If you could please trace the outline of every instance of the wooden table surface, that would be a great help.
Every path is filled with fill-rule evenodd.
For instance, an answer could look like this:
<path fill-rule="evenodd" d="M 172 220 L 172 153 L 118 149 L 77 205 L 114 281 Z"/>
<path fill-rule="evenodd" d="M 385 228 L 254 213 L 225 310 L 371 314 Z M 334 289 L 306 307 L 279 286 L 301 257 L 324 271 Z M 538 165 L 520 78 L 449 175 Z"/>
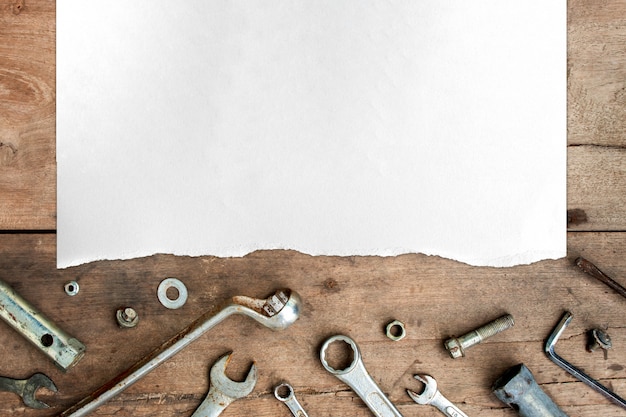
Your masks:
<path fill-rule="evenodd" d="M 552 363 L 543 352 L 543 343 L 566 309 L 575 316 L 558 345 L 559 354 L 626 398 L 626 299 L 577 269 L 572 260 L 581 255 L 626 286 L 626 0 L 569 0 L 568 5 L 568 211 L 578 211 L 568 228 L 568 258 L 503 269 L 474 267 L 441 258 L 418 255 L 391 257 L 313 257 L 291 251 L 261 251 L 236 259 L 159 255 L 127 261 L 102 261 L 63 270 L 56 270 L 55 77 L 55 2 L 48 0 L 0 0 L 0 278 L 87 346 L 87 354 L 78 365 L 65 374 L 7 325 L 0 323 L 0 375 L 24 378 L 39 370 L 52 378 L 60 389 L 58 393 L 39 393 L 54 408 L 42 411 L 27 409 L 13 393 L 0 393 L 0 415 L 54 416 L 120 373 L 201 315 L 235 295 L 266 296 L 279 287 L 296 289 L 304 299 L 302 318 L 291 328 L 276 333 L 242 316 L 229 318 L 154 371 L 92 414 L 106 416 L 190 416 L 208 390 L 208 368 L 224 352 L 235 351 L 227 372 L 232 379 L 243 378 L 252 359 L 257 363 L 260 378 L 252 395 L 231 405 L 222 415 L 290 416 L 288 409 L 273 397 L 273 386 L 286 379 L 295 388 L 297 397 L 311 416 L 370 416 L 370 412 L 351 390 L 321 367 L 318 351 L 325 338 L 341 332 L 357 340 L 369 373 L 405 416 L 440 416 L 435 408 L 414 404 L 404 391 L 407 386 L 419 388 L 410 376 L 418 372 L 434 375 L 443 393 L 471 416 L 495 417 L 518 415 L 493 396 L 490 386 L 508 367 L 525 362 L 544 391 L 570 416 L 626 416 L 626 412 Z M 469 350 L 464 358 L 453 360 L 443 348 L 443 340 L 470 330 L 506 312 L 515 316 L 516 326 Z M 166 310 L 156 299 L 157 284 L 167 276 L 179 277 L 189 288 L 189 301 L 179 310 Z M 594 327 L 607 328 L 615 347 L 607 352 L 585 352 L 586 331 Z M 134 306 L 141 318 L 137 328 L 122 330 L 116 326 L 114 311 L 124 305 Z M 396 343 L 386 338 L 383 328 L 392 318 L 405 322 L 408 337 Z M 72 298 L 63 293 L 63 283 L 73 279 L 80 283 L 80 293 Z"/>

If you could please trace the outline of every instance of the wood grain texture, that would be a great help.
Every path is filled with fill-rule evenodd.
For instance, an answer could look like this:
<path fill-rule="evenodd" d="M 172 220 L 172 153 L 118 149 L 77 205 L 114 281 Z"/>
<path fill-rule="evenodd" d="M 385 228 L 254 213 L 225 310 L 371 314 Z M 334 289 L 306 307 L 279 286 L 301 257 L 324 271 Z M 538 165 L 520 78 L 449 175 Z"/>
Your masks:
<path fill-rule="evenodd" d="M 1 0 L 0 5 L 0 229 L 56 229 L 56 174 L 55 151 L 55 1 Z"/>
<path fill-rule="evenodd" d="M 53 320 L 87 345 L 87 355 L 75 368 L 64 374 L 8 326 L 0 322 L 1 375 L 25 378 L 37 370 L 50 375 L 60 388 L 59 394 L 40 393 L 55 408 L 43 412 L 26 409 L 14 394 L 0 392 L 0 415 L 51 416 L 65 409 L 137 361 L 207 310 L 214 309 L 232 295 L 266 296 L 278 287 L 290 287 L 301 293 L 305 303 L 302 318 L 290 329 L 275 333 L 243 317 L 231 317 L 93 414 L 103 416 L 190 416 L 207 391 L 209 366 L 226 351 L 235 351 L 228 372 L 233 379 L 242 378 L 253 359 L 261 371 L 254 394 L 229 406 L 223 416 L 290 416 L 288 409 L 272 397 L 272 386 L 285 379 L 291 383 L 310 416 L 371 416 L 370 412 L 349 388 L 323 370 L 318 359 L 319 345 L 332 334 L 345 333 L 357 340 L 367 369 L 405 416 L 441 416 L 437 409 L 413 404 L 403 389 L 417 386 L 410 376 L 415 372 L 430 373 L 438 379 L 442 392 L 471 416 L 504 417 L 518 415 L 491 395 L 490 385 L 506 368 L 524 361 L 544 390 L 571 416 L 622 416 L 625 412 L 561 370 L 543 355 L 543 342 L 566 308 L 572 311 L 575 318 L 556 348 L 560 354 L 626 397 L 626 329 L 623 318 L 626 300 L 572 265 L 575 258 L 583 255 L 620 283 L 626 286 L 626 210 L 626 124 L 626 0 L 569 0 L 568 5 L 568 208 L 584 210 L 588 221 L 569 228 L 568 258 L 505 269 L 471 267 L 454 261 L 420 255 L 392 257 L 313 257 L 290 251 L 259 251 L 242 258 L 152 256 L 128 261 L 98 262 L 64 270 L 55 270 L 55 234 L 0 234 L 0 277 Z M 0 0 L 0 230 L 55 229 L 55 1 L 42 0 Z M 516 317 L 515 327 L 468 351 L 467 357 L 453 361 L 441 346 L 444 339 L 470 330 L 506 312 Z M 156 299 L 156 285 L 168 275 L 182 279 L 190 290 L 190 299 L 181 310 L 166 310 Z M 585 331 L 593 327 L 607 327 L 615 347 L 606 354 L 585 352 Z M 137 329 L 123 330 L 115 325 L 114 310 L 127 304 L 136 308 L 142 318 Z M 387 340 L 382 329 L 392 318 L 406 322 L 408 337 L 398 342 Z M 64 295 L 63 282 L 76 278 L 82 287 L 76 298 Z"/>
<path fill-rule="evenodd" d="M 626 61 L 626 51 L 623 47 L 626 43 L 626 0 L 569 0 L 568 8 L 568 144 L 589 144 L 613 147 L 626 147 Z"/>
<path fill-rule="evenodd" d="M 46 358 L 5 325 L 0 325 L 0 355 L 4 356 L 3 374 L 26 376 L 35 370 L 46 372 L 59 385 L 60 393 L 49 398 L 57 413 L 108 381 L 202 314 L 235 295 L 266 296 L 279 287 L 296 289 L 305 300 L 301 319 L 289 329 L 275 333 L 244 317 L 231 317 L 103 407 L 95 415 L 136 416 L 189 416 L 208 389 L 208 368 L 219 356 L 231 350 L 235 352 L 228 370 L 232 378 L 243 378 L 252 359 L 259 368 L 259 381 L 252 395 L 231 405 L 223 415 L 289 416 L 288 410 L 272 397 L 272 387 L 284 379 L 291 383 L 312 416 L 371 415 L 354 393 L 323 369 L 318 358 L 320 345 L 332 334 L 348 334 L 359 344 L 368 371 L 406 416 L 438 416 L 436 410 L 414 404 L 405 393 L 405 387 L 419 388 L 410 376 L 418 371 L 435 375 L 444 393 L 472 416 L 515 416 L 515 412 L 504 407 L 491 393 L 490 386 L 505 369 L 521 362 L 526 363 L 544 390 L 571 415 L 623 416 L 623 411 L 554 365 L 543 353 L 543 342 L 566 309 L 572 310 L 575 318 L 556 348 L 562 356 L 626 396 L 626 330 L 622 318 L 626 300 L 582 272 L 572 263 L 575 256 L 586 256 L 619 281 L 626 284 L 625 233 L 571 233 L 568 258 L 512 268 L 478 268 L 435 257 L 408 255 L 391 258 L 371 257 L 313 257 L 290 251 L 261 251 L 242 258 L 225 259 L 209 257 L 190 258 L 161 255 L 127 261 L 104 261 L 56 271 L 54 235 L 7 235 L 0 242 L 0 277 L 88 347 L 86 358 L 65 374 L 53 367 Z M 469 350 L 465 358 L 452 360 L 441 344 L 449 336 L 462 334 L 508 311 L 516 319 L 515 327 Z M 157 284 L 167 276 L 176 276 L 188 286 L 190 297 L 181 310 L 166 310 L 156 299 Z M 602 352 L 585 352 L 585 331 L 593 327 L 607 328 L 615 347 L 605 358 Z M 139 327 L 129 330 L 116 328 L 114 310 L 123 305 L 135 306 L 141 317 Z M 26 416 L 47 416 L 55 413 L 24 410 L 15 396 L 0 393 L 0 415 L 18 411 Z M 394 318 L 405 322 L 408 336 L 397 343 L 386 338 L 383 327 Z M 64 281 L 77 279 L 82 289 L 76 297 L 68 297 L 63 291 Z"/>
<path fill-rule="evenodd" d="M 568 178 L 567 199 L 568 209 L 583 209 L 588 221 L 577 225 L 570 226 L 570 230 L 589 230 L 626 231 L 626 148 L 620 148 L 596 146 L 569 146 L 568 151 Z"/>

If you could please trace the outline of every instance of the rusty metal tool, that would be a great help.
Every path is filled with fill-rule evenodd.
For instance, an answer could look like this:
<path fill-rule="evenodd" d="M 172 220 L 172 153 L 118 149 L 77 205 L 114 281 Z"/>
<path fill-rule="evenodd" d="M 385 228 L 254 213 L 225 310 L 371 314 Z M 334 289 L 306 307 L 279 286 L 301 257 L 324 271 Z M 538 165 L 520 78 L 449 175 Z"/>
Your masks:
<path fill-rule="evenodd" d="M 538 385 L 529 369 L 523 364 L 520 364 L 508 369 L 501 377 L 496 380 L 492 387 L 493 393 L 503 402 L 516 410 L 521 417 L 568 417 Z"/>
<path fill-rule="evenodd" d="M 299 318 L 302 301 L 298 293 L 288 289 L 277 291 L 266 299 L 259 299 L 243 296 L 234 296 L 227 305 L 217 312 L 209 311 L 143 359 L 78 403 L 62 413 L 57 417 L 80 417 L 85 416 L 133 384 L 225 319 L 232 315 L 242 315 L 247 316 L 267 327 L 274 330 L 279 330 L 287 328 Z"/>
<path fill-rule="evenodd" d="M 255 364 L 253 363 L 244 382 L 237 382 L 232 380 L 226 375 L 225 371 L 231 357 L 232 352 L 223 356 L 215 362 L 210 371 L 210 388 L 206 397 L 191 417 L 216 417 L 221 414 L 223 410 L 235 400 L 246 397 L 253 391 L 257 381 L 257 369 Z"/>
<path fill-rule="evenodd" d="M 85 346 L 79 341 L 65 332 L 23 298 L 8 284 L 0 280 L 0 317 L 48 357 L 61 369 L 65 371 L 72 367 L 84 356 Z"/>
<path fill-rule="evenodd" d="M 438 388 L 436 380 L 432 377 L 428 375 L 414 375 L 414 378 L 424 384 L 424 389 L 421 394 L 415 392 L 407 389 L 408 394 L 416 404 L 433 406 L 439 410 L 445 415 L 449 417 L 469 417 L 464 412 L 442 395 Z"/>
<path fill-rule="evenodd" d="M 321 349 L 320 354 L 321 362 L 325 369 L 347 385 L 362 399 L 375 416 L 380 417 L 402 417 L 402 415 L 374 381 L 367 371 L 363 363 L 361 355 L 357 345 L 352 339 L 344 335 L 335 335 L 326 340 Z M 344 342 L 349 346 L 352 351 L 352 361 L 349 366 L 344 369 L 335 369 L 327 363 L 326 354 L 328 347 L 335 342 Z"/>
<path fill-rule="evenodd" d="M 295 417 L 308 417 L 308 415 L 299 402 L 296 397 L 293 388 L 290 384 L 284 382 L 275 387 L 274 392 L 276 399 L 284 403 Z"/>
<path fill-rule="evenodd" d="M 548 357 L 555 363 L 575 377 L 606 397 L 621 407 L 626 408 L 626 401 L 596 380 L 592 378 L 578 368 L 571 364 L 561 357 L 555 352 L 555 347 L 558 340 L 574 316 L 567 310 L 548 338 L 545 345 L 544 350 Z"/>
<path fill-rule="evenodd" d="M 35 409 L 44 409 L 49 408 L 49 405 L 35 398 L 36 393 L 39 389 L 44 388 L 57 393 L 57 388 L 51 379 L 47 376 L 41 373 L 36 373 L 27 379 L 22 380 L 5 377 L 0 377 L 0 391 L 12 392 L 20 396 L 26 406 Z"/>
<path fill-rule="evenodd" d="M 575 264 L 583 271 L 605 284 L 624 297 L 626 297 L 626 289 L 621 285 L 610 277 L 604 273 L 591 262 L 581 257 L 579 257 L 575 260 Z"/>

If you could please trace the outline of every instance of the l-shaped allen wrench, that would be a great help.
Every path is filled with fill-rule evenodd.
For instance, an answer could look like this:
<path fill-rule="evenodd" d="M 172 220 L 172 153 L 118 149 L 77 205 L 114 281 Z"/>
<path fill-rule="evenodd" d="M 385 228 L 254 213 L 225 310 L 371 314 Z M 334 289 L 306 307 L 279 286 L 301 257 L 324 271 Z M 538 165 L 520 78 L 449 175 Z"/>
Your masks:
<path fill-rule="evenodd" d="M 572 375 L 623 408 L 626 408 L 626 401 L 603 385 L 583 372 L 583 371 L 571 364 L 561 357 L 555 352 L 555 347 L 558 340 L 574 316 L 567 310 L 548 338 L 545 345 L 544 350 L 548 357 L 555 363 Z"/>

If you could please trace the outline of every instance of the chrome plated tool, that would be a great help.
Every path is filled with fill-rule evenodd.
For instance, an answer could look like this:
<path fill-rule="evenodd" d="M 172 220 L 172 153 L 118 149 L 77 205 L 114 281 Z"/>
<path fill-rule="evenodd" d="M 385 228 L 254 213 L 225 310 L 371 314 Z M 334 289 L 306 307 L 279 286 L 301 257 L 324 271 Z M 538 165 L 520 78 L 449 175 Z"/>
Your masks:
<path fill-rule="evenodd" d="M 284 382 L 275 387 L 274 392 L 275 397 L 286 405 L 295 417 L 308 417 L 308 415 L 296 398 L 293 388 L 290 384 Z"/>
<path fill-rule="evenodd" d="M 561 357 L 555 351 L 555 347 L 558 340 L 563 333 L 573 317 L 569 311 L 566 311 L 553 331 L 548 338 L 545 345 L 544 350 L 548 357 L 555 363 L 575 377 L 606 397 L 621 407 L 626 408 L 626 400 L 621 397 L 606 387 L 596 380 L 592 378 L 578 368 L 571 364 Z"/>
<path fill-rule="evenodd" d="M 322 364 L 327 371 L 334 375 L 340 380 L 352 388 L 353 391 L 358 394 L 375 416 L 380 417 L 402 417 L 402 415 L 378 386 L 371 377 L 364 366 L 360 352 L 355 342 L 347 336 L 343 335 L 335 335 L 326 340 L 321 349 L 320 356 Z M 329 346 L 336 342 L 345 342 L 351 349 L 353 354 L 351 363 L 346 369 L 335 369 L 327 363 L 326 352 Z"/>
<path fill-rule="evenodd" d="M 244 382 L 237 382 L 232 380 L 226 375 L 225 371 L 231 357 L 231 353 L 228 353 L 215 362 L 210 371 L 210 388 L 207 395 L 191 417 L 215 417 L 221 414 L 223 410 L 235 400 L 246 397 L 253 391 L 257 381 L 257 368 L 253 363 Z"/>
<path fill-rule="evenodd" d="M 415 392 L 410 390 L 407 390 L 408 395 L 418 404 L 425 405 L 429 405 L 433 406 L 439 410 L 445 415 L 449 417 L 469 417 L 451 402 L 442 395 L 438 388 L 436 380 L 432 377 L 428 375 L 414 375 L 415 379 L 421 382 L 425 385 L 424 389 L 421 394 Z"/>
<path fill-rule="evenodd" d="M 259 299 L 242 296 L 233 297 L 230 303 L 216 313 L 212 311 L 205 314 L 189 326 L 127 370 L 72 407 L 62 413 L 57 417 L 76 417 L 85 416 L 107 401 L 123 391 L 195 340 L 228 317 L 238 314 L 248 316 L 261 324 L 274 330 L 286 329 L 297 320 L 300 314 L 301 300 L 297 292 L 286 289 L 277 291 L 266 299 Z"/>

